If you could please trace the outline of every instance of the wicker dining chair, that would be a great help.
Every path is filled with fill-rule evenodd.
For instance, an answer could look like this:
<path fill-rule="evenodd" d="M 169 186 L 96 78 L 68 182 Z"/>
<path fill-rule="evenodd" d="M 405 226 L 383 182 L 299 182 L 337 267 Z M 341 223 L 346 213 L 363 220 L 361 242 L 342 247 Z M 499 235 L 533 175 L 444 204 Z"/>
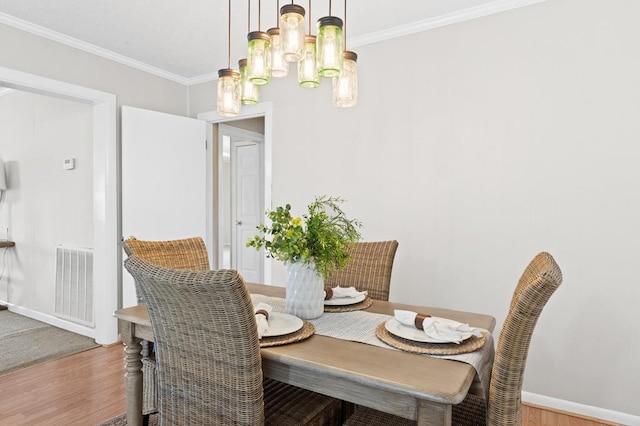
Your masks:
<path fill-rule="evenodd" d="M 123 241 L 123 249 L 128 256 L 134 255 L 155 265 L 167 268 L 205 271 L 210 269 L 207 249 L 202 237 L 195 237 L 182 239 L 158 241 L 139 240 L 133 236 Z M 157 396 L 156 361 L 146 340 L 143 344 L 143 407 L 142 411 L 145 416 L 145 423 L 148 423 L 148 415 L 157 412 Z M 138 303 L 142 302 L 138 293 Z"/>
<path fill-rule="evenodd" d="M 532 335 L 538 319 L 546 303 L 562 282 L 562 272 L 550 253 L 542 252 L 533 259 L 524 271 L 513 293 L 509 311 L 499 337 L 492 371 L 488 402 L 480 397 L 469 394 L 462 403 L 452 406 L 452 425 L 489 425 L 493 426 L 518 425 L 522 424 L 521 394 L 525 365 Z M 345 422 L 345 426 L 367 426 L 376 425 L 399 426 L 415 425 L 415 422 L 368 408 L 358 407 L 353 415 Z"/>
<path fill-rule="evenodd" d="M 362 291 L 366 290 L 372 299 L 388 301 L 393 263 L 398 244 L 394 239 L 390 241 L 370 242 L 355 242 L 348 246 L 349 261 L 344 269 L 332 272 L 325 280 L 325 285 L 332 287 L 338 286 L 346 287 L 353 286 Z"/>
<path fill-rule="evenodd" d="M 258 334 L 251 298 L 242 276 L 235 270 L 193 271 L 161 268 L 134 256 L 125 260 L 125 267 L 133 275 L 137 290 L 145 301 L 154 334 L 156 349 L 160 425 L 259 425 L 295 426 L 309 424 L 316 426 L 340 424 L 340 400 L 270 380 L 268 389 L 264 388 Z"/>

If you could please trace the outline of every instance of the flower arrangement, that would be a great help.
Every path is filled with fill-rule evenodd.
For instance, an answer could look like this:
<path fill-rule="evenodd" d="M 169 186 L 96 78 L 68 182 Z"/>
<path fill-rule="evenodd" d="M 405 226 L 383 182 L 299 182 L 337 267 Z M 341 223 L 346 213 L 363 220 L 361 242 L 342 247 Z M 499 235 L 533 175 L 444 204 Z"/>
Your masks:
<path fill-rule="evenodd" d="M 361 228 L 362 224 L 357 220 L 348 219 L 340 207 L 345 200 L 339 197 L 331 197 L 325 195 L 317 198 L 307 207 L 307 213 L 300 217 L 291 217 L 291 205 L 280 206 L 273 210 L 267 210 L 266 215 L 270 222 L 270 226 L 262 224 L 257 227 L 260 233 L 247 241 L 247 247 L 253 247 L 259 250 L 264 247 L 267 256 L 281 261 L 294 263 L 300 261 L 305 265 L 314 265 L 318 274 L 323 278 L 333 271 L 345 267 L 349 256 L 346 250 L 347 244 L 360 240 L 360 234 L 357 228 Z"/>

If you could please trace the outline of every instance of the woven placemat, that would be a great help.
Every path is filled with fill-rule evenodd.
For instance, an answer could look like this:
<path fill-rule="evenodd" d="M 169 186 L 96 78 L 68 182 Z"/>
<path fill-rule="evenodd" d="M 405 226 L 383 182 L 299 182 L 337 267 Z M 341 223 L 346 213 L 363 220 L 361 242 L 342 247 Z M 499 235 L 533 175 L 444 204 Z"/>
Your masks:
<path fill-rule="evenodd" d="M 307 339 L 315 333 L 315 327 L 311 322 L 304 321 L 302 328 L 292 333 L 287 334 L 278 336 L 264 337 L 260 340 L 260 347 L 268 347 L 288 344 L 296 342 Z"/>
<path fill-rule="evenodd" d="M 436 355 L 453 355 L 471 352 L 481 348 L 484 344 L 486 339 L 486 332 L 480 338 L 473 336 L 459 344 L 453 343 L 430 343 L 418 342 L 402 338 L 394 335 L 387 330 L 385 326 L 385 321 L 376 327 L 376 336 L 385 343 L 393 347 L 404 351 L 423 354 Z"/>
<path fill-rule="evenodd" d="M 365 299 L 360 302 L 354 304 L 346 305 L 324 305 L 324 312 L 330 313 L 341 312 L 349 312 L 366 309 L 372 305 L 373 301 L 369 296 L 366 296 Z"/>

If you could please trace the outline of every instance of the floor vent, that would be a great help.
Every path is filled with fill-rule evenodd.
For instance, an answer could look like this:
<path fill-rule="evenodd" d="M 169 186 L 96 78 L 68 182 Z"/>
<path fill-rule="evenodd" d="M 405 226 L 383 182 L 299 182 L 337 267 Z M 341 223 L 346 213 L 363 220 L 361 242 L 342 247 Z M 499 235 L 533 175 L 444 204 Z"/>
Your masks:
<path fill-rule="evenodd" d="M 92 249 L 59 245 L 56 249 L 56 276 L 55 299 L 55 315 L 79 324 L 94 327 L 93 298 L 93 254 Z"/>

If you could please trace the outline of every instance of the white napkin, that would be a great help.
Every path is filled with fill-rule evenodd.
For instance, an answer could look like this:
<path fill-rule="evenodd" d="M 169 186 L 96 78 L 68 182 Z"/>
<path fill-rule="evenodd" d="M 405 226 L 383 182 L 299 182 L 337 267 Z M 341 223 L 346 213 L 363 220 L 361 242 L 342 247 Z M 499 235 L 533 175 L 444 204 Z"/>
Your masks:
<path fill-rule="evenodd" d="M 354 286 L 348 287 L 342 287 L 338 286 L 331 289 L 332 293 L 331 299 L 336 298 L 352 297 L 356 297 L 362 295 L 367 295 L 367 291 L 358 291 Z M 325 293 L 326 295 L 326 290 Z"/>
<path fill-rule="evenodd" d="M 460 343 L 464 340 L 464 337 L 470 334 L 477 337 L 482 337 L 482 333 L 479 328 L 471 327 L 467 324 L 448 319 L 428 316 L 422 321 L 423 330 L 429 338 L 443 342 Z M 394 310 L 394 316 L 402 324 L 416 328 L 415 321 L 417 313 L 415 312 L 403 310 Z"/>
<path fill-rule="evenodd" d="M 261 339 L 264 333 L 268 330 L 269 326 L 268 322 L 268 318 L 271 314 L 272 310 L 272 306 L 266 303 L 260 302 L 254 308 L 255 315 L 257 326 L 258 331 L 259 339 Z M 256 313 L 260 311 L 263 311 L 267 313 L 266 317 L 262 312 Z"/>

